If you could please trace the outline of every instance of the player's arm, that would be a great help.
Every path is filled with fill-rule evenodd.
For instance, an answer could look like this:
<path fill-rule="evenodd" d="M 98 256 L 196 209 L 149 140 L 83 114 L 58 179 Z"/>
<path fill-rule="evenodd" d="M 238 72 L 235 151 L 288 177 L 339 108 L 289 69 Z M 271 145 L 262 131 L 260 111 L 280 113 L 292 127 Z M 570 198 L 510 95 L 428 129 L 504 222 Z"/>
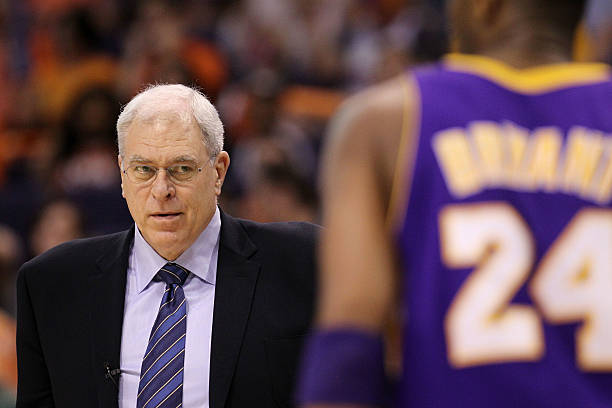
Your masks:
<path fill-rule="evenodd" d="M 305 362 L 299 397 L 309 407 L 325 407 L 327 403 L 335 402 L 348 406 L 379 406 L 385 397 L 385 385 L 383 361 L 383 331 L 388 322 L 397 289 L 395 256 L 390 228 L 387 224 L 394 176 L 402 133 L 412 129 L 412 103 L 405 98 L 412 93 L 413 86 L 402 78 L 357 95 L 345 104 L 332 124 L 324 157 L 322 186 L 323 186 L 324 229 L 320 250 L 320 293 L 316 334 L 310 341 Z"/>

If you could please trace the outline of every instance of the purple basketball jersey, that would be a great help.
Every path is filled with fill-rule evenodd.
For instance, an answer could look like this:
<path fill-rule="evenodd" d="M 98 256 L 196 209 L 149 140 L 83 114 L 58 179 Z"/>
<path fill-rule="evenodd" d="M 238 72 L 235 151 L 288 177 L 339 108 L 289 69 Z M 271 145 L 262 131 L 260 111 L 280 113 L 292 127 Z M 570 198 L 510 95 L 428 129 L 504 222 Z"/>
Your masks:
<path fill-rule="evenodd" d="M 416 70 L 414 74 L 421 101 L 419 140 L 409 185 L 402 188 L 410 195 L 397 243 L 403 266 L 402 296 L 405 319 L 403 330 L 403 373 L 399 387 L 400 407 L 612 407 L 612 87 L 607 66 L 599 64 L 563 64 L 518 71 L 486 58 L 454 55 L 441 64 Z"/>

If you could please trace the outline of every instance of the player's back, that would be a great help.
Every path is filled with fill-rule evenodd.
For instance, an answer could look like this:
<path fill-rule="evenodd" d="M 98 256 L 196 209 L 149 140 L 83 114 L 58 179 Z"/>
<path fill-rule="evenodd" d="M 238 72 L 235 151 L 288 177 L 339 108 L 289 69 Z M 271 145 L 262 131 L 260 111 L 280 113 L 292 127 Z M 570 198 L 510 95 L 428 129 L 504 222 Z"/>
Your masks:
<path fill-rule="evenodd" d="M 419 140 L 413 167 L 405 218 L 398 241 L 404 270 L 402 296 L 406 321 L 403 332 L 404 361 L 400 395 L 401 406 L 546 407 L 612 407 L 612 163 L 612 87 L 607 66 L 597 64 L 562 64 L 517 71 L 485 58 L 454 55 L 443 64 L 414 72 L 421 101 Z"/>

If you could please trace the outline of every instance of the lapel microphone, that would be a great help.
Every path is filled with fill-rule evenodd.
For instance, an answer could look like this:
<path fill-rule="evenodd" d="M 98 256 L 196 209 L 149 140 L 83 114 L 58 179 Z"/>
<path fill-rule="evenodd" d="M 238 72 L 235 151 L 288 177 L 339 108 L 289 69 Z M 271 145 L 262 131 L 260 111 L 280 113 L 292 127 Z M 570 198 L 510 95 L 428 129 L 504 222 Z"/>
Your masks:
<path fill-rule="evenodd" d="M 105 376 L 106 379 L 110 379 L 118 389 L 118 385 L 117 380 L 115 377 L 120 375 L 121 374 L 121 370 L 119 368 L 115 369 L 111 369 L 110 363 L 108 362 L 104 362 Z"/>

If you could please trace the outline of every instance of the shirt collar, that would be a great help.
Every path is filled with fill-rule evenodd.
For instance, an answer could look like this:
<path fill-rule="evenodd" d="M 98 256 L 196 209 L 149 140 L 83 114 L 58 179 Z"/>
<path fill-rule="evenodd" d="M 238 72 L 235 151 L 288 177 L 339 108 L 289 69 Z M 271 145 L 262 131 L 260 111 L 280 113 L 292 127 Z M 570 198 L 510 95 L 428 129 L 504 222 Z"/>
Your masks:
<path fill-rule="evenodd" d="M 218 206 L 211 220 L 205 229 L 198 237 L 194 243 L 177 258 L 174 262 L 182 266 L 187 269 L 194 275 L 208 283 L 214 285 L 216 281 L 216 270 L 210 267 L 214 251 L 218 246 L 221 222 Z M 161 267 L 165 265 L 168 261 L 159 255 L 146 241 L 136 226 L 133 250 L 136 276 L 136 285 L 138 293 L 142 292 L 152 280 Z"/>

